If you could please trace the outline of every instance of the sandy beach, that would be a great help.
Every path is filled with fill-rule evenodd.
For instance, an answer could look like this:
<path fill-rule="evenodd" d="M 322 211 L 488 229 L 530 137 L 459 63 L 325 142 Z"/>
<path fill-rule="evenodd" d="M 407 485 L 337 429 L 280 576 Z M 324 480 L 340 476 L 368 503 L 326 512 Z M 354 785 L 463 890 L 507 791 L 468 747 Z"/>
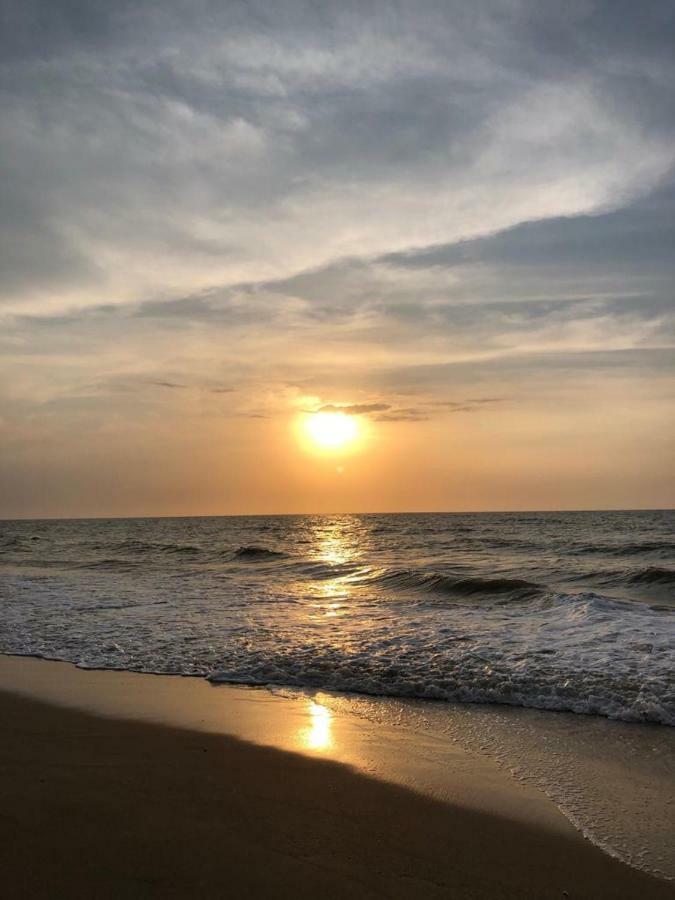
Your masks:
<path fill-rule="evenodd" d="M 461 769 L 464 792 L 459 803 L 442 802 L 421 792 L 365 775 L 352 766 L 310 753 L 290 752 L 214 732 L 212 721 L 203 728 L 180 728 L 148 721 L 154 677 L 137 675 L 138 721 L 118 717 L 124 708 L 114 693 L 123 689 L 128 709 L 134 702 L 127 673 L 86 673 L 58 664 L 4 658 L 0 700 L 5 727 L 0 753 L 0 789 L 3 799 L 0 823 L 0 856 L 6 897 L 306 897 L 310 896 L 512 898 L 664 898 L 673 896 L 672 886 L 609 857 L 577 834 L 553 808 L 544 814 L 518 785 L 502 784 L 496 807 L 503 813 L 488 812 L 480 798 L 486 786 L 467 786 L 467 768 Z M 110 686 L 101 716 L 86 710 L 87 685 L 94 685 L 101 698 L 106 681 Z M 220 703 L 243 712 L 242 699 L 215 688 Z M 26 675 L 21 693 L 7 689 L 20 670 Z M 188 694 L 199 681 L 174 678 L 173 683 Z M 83 687 L 75 698 L 73 683 Z M 504 814 L 510 803 L 514 815 Z M 41 694 L 54 702 L 36 699 Z"/>

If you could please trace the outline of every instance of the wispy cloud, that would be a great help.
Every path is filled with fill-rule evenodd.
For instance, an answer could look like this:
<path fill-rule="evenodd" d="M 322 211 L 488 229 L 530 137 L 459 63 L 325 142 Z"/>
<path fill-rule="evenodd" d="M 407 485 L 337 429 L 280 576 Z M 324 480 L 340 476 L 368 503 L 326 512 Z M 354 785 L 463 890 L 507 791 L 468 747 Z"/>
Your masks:
<path fill-rule="evenodd" d="M 316 412 L 338 412 L 347 415 L 365 415 L 379 412 L 383 412 L 391 408 L 389 404 L 383 403 L 367 403 L 363 404 L 329 404 L 321 406 Z"/>
<path fill-rule="evenodd" d="M 151 386 L 175 390 L 190 390 L 219 395 L 224 394 L 231 394 L 236 390 L 232 387 L 226 386 L 211 386 L 198 383 L 192 383 L 192 384 L 167 380 L 158 379 L 156 380 L 150 380 L 144 383 Z"/>
<path fill-rule="evenodd" d="M 471 412 L 483 407 L 505 402 L 506 398 L 500 397 L 487 397 L 483 398 L 474 398 L 463 400 L 435 400 L 431 401 L 426 405 L 437 408 L 441 408 L 447 412 Z"/>
<path fill-rule="evenodd" d="M 381 414 L 375 417 L 377 422 L 417 422 L 430 420 L 431 416 L 423 411 L 415 408 L 403 408 L 401 409 L 394 409 L 389 412 Z"/>

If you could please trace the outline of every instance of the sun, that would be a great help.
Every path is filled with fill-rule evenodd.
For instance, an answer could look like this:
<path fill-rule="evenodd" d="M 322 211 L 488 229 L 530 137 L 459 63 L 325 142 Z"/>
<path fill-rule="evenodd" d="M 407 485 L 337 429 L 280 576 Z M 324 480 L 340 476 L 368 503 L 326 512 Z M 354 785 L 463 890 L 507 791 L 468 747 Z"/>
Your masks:
<path fill-rule="evenodd" d="M 340 412 L 320 412 L 309 415 L 303 422 L 304 433 L 310 444 L 316 448 L 324 450 L 339 450 L 344 449 L 356 442 L 359 436 L 359 424 L 355 416 L 351 416 Z"/>

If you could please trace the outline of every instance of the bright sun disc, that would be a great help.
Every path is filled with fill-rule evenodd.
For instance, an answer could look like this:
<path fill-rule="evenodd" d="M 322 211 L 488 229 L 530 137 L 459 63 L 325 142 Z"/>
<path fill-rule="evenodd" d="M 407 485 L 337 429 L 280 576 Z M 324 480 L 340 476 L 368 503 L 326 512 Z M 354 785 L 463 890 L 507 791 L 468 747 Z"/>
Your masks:
<path fill-rule="evenodd" d="M 339 449 L 345 447 L 357 438 L 359 430 L 357 421 L 354 416 L 350 416 L 343 413 L 325 412 L 321 412 L 310 415 L 305 421 L 304 425 L 306 433 L 312 443 L 319 448 L 328 449 Z"/>

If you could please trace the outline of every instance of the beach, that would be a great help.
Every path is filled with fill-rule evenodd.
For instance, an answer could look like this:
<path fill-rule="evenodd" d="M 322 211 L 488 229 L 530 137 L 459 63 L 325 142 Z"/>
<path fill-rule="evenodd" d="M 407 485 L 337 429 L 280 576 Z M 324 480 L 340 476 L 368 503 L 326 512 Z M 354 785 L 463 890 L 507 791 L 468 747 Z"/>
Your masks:
<path fill-rule="evenodd" d="M 311 706 L 303 725 L 293 701 L 246 689 L 210 688 L 200 680 L 78 670 L 64 664 L 4 657 L 0 666 L 0 701 L 5 728 L 0 752 L 2 873 L 7 897 L 179 897 L 224 896 L 344 897 L 589 898 L 672 897 L 673 885 L 620 863 L 582 838 L 549 801 L 480 761 L 460 752 L 445 769 L 445 799 L 432 787 L 421 762 L 399 776 L 376 777 L 365 758 L 363 767 L 347 762 L 343 745 L 350 734 L 354 754 L 374 752 L 377 729 L 365 728 L 358 744 L 358 726 L 350 722 L 336 738 L 325 739 L 332 726 L 312 721 Z M 285 749 L 284 717 L 296 732 L 296 753 Z M 241 740 L 231 722 L 258 740 Z M 425 757 L 424 738 L 420 738 L 419 755 Z"/>
<path fill-rule="evenodd" d="M 0 900 L 447 898 L 454 900 L 675 900 L 675 366 L 675 1 L 377 0 L 376 4 L 296 0 L 234 2 L 6 0 L 1 123 L 4 173 L 0 323 Z"/>

